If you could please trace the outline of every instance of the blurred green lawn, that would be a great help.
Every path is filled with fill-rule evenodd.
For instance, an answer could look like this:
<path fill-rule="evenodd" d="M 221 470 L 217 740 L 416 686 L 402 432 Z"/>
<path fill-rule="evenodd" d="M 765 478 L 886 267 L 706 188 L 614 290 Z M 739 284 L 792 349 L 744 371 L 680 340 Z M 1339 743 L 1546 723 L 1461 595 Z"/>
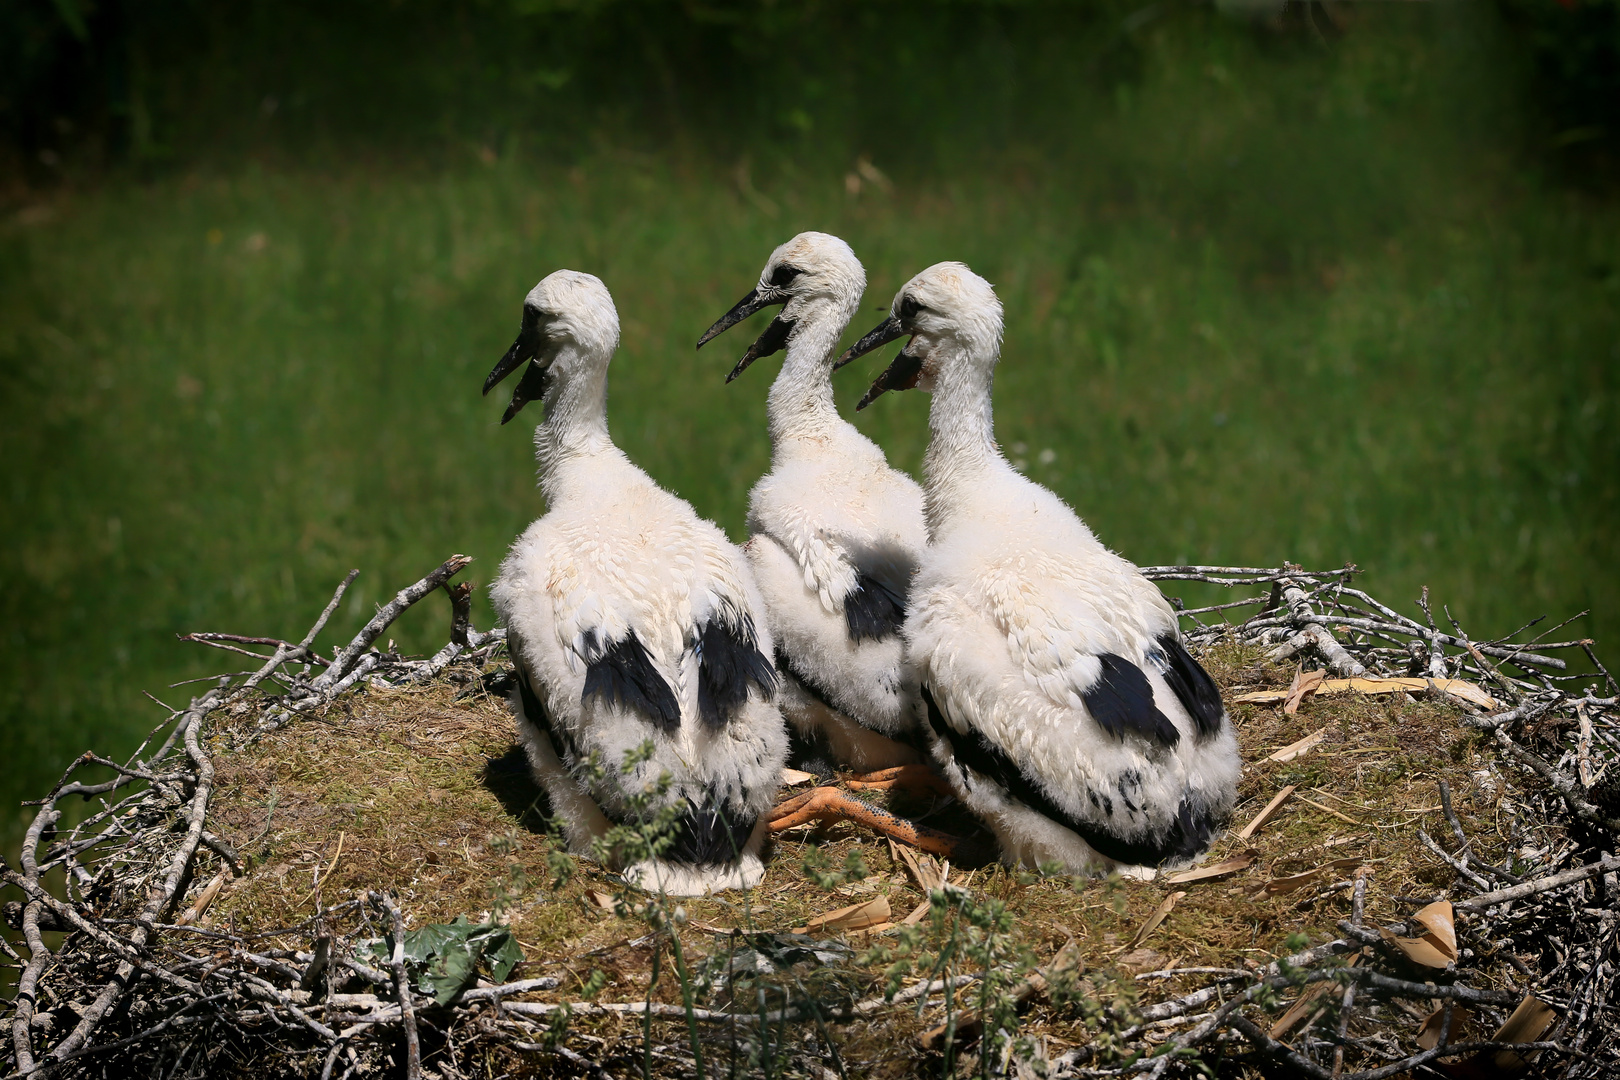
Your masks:
<path fill-rule="evenodd" d="M 747 490 L 768 462 L 762 403 L 774 363 L 722 383 L 755 326 L 694 353 L 696 336 L 750 286 L 771 247 L 806 227 L 843 235 L 866 263 L 872 288 L 851 337 L 867 328 L 907 276 L 940 259 L 963 259 L 996 284 L 1008 321 L 996 401 L 999 438 L 1120 552 L 1139 563 L 1360 564 L 1374 593 L 1406 607 L 1426 583 L 1475 636 L 1499 635 L 1536 616 L 1594 612 L 1566 632 L 1615 639 L 1620 622 L 1612 533 L 1620 503 L 1620 218 L 1518 165 L 1489 98 L 1458 104 L 1490 80 L 1433 34 L 1352 34 L 1335 50 L 1273 56 L 1253 35 L 1188 31 L 1156 40 L 1140 79 L 1073 119 L 1068 153 L 1058 158 L 1002 147 L 913 169 L 903 133 L 872 152 L 895 186 L 847 191 L 849 161 L 788 154 L 757 158 L 745 183 L 732 163 L 603 149 L 562 159 L 516 139 L 498 158 L 339 167 L 216 168 L 77 191 L 15 215 L 0 228 L 0 453 L 4 453 L 0 683 L 0 804 L 37 794 L 77 751 L 124 752 L 163 714 L 141 692 L 183 702 L 170 682 L 236 668 L 232 657 L 173 640 L 190 629 L 299 636 L 349 567 L 363 572 L 323 642 L 349 635 L 379 600 L 457 551 L 477 558 L 466 577 L 487 584 L 511 538 L 543 508 L 534 487 L 528 413 L 500 428 L 504 392 L 480 399 L 479 381 L 513 338 L 526 289 L 559 266 L 596 272 L 615 293 L 624 328 L 608 405 L 616 439 L 657 478 L 740 539 Z M 856 419 L 903 468 L 917 469 L 925 440 L 926 398 L 891 393 Z M 430 599 L 391 631 L 404 649 L 427 652 L 445 640 L 449 605 Z M 840 374 L 846 410 L 888 358 L 888 350 Z"/>

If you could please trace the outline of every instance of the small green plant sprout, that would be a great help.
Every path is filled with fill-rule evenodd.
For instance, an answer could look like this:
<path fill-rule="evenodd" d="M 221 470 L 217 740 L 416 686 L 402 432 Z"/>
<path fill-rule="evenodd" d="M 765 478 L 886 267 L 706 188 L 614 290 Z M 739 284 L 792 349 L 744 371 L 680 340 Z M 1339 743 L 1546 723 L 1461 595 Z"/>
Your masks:
<path fill-rule="evenodd" d="M 572 1013 L 571 1003 L 565 1002 L 549 1014 L 540 1042 L 550 1050 L 566 1044 Z"/>
<path fill-rule="evenodd" d="M 551 875 L 551 886 L 554 892 L 563 888 L 572 878 L 576 869 L 576 865 L 560 838 L 549 848 L 546 855 L 547 868 Z"/>
<path fill-rule="evenodd" d="M 623 820 L 592 841 L 593 855 L 605 865 L 625 866 L 660 858 L 675 842 L 678 824 L 684 808 L 667 800 L 674 778 L 665 770 L 637 791 L 627 790 L 623 779 L 634 774 L 638 766 L 652 759 L 656 749 L 650 739 L 625 754 L 616 779 L 622 793 Z M 607 778 L 594 755 L 586 765 L 593 785 Z"/>
<path fill-rule="evenodd" d="M 803 860 L 803 868 L 807 877 L 818 887 L 830 890 L 851 882 L 861 881 L 870 876 L 870 870 L 860 852 L 853 850 L 847 853 L 842 868 L 837 870 L 829 869 L 830 863 L 818 849 L 808 847 Z"/>
<path fill-rule="evenodd" d="M 587 977 L 581 984 L 579 991 L 580 998 L 587 1001 L 593 1000 L 608 985 L 609 977 L 603 970 L 598 968 L 593 968 Z"/>
<path fill-rule="evenodd" d="M 926 965 L 923 949 L 925 930 L 921 925 L 912 924 L 898 926 L 893 940 L 876 939 L 872 947 L 857 957 L 857 963 L 868 969 L 885 965 L 883 973 L 885 998 L 891 1000 L 919 963 Z"/>
<path fill-rule="evenodd" d="M 1128 907 L 1128 891 L 1123 878 L 1118 872 L 1114 871 L 1109 873 L 1101 882 L 1105 899 L 1115 913 L 1124 915 Z"/>
<path fill-rule="evenodd" d="M 489 892 L 491 903 L 489 920 L 493 923 L 503 923 L 507 912 L 518 905 L 533 889 L 534 883 L 526 868 L 519 862 L 508 860 L 504 877 L 498 876 L 491 882 Z M 510 833 L 491 839 L 489 845 L 491 852 L 504 859 L 514 855 L 520 846 L 516 833 Z"/>

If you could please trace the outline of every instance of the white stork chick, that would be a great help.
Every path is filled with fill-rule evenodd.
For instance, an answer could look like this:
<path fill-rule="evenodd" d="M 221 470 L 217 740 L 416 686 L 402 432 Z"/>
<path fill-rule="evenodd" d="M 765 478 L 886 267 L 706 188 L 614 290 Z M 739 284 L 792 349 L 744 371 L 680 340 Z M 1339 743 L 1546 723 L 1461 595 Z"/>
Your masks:
<path fill-rule="evenodd" d="M 547 276 L 525 298 L 521 335 L 485 381 L 485 393 L 527 359 L 532 361 L 513 394 L 503 424 L 529 400 L 543 400 L 546 415 L 534 436 L 547 512 L 515 541 L 491 593 L 505 626 L 518 684 L 512 699 L 521 742 L 574 851 L 584 853 L 615 824 L 636 817 L 625 795 L 652 790 L 667 773 L 671 782 L 661 808 L 681 808 L 674 844 L 661 857 L 625 867 L 626 878 L 648 889 L 688 896 L 756 884 L 764 873 L 758 853 L 767 829 L 762 815 L 774 802 L 786 753 L 786 729 L 771 699 L 777 679 L 769 659 L 773 646 L 761 599 L 738 548 L 683 500 L 660 488 L 611 441 L 605 411 L 607 366 L 619 340 L 619 320 L 609 292 L 595 276 L 564 270 Z M 653 753 L 640 761 L 635 751 L 650 741 Z"/>
<path fill-rule="evenodd" d="M 946 262 L 924 270 L 899 290 L 887 319 L 846 353 L 847 360 L 904 335 L 912 339 L 862 399 L 861 408 L 885 390 L 920 387 L 933 393 L 924 475 L 929 541 L 912 586 L 905 636 L 937 758 L 962 800 L 993 827 L 1005 862 L 1038 866 L 1058 862 L 1074 873 L 1185 862 L 1207 850 L 1232 806 L 1241 765 L 1234 734 L 1213 681 L 1183 646 L 1171 606 L 1133 564 L 1106 549 L 1066 503 L 1010 466 L 993 436 L 991 393 L 1002 333 L 1002 309 L 990 285 L 962 264 Z"/>
<path fill-rule="evenodd" d="M 836 346 L 856 310 L 866 285 L 864 269 L 845 241 L 824 233 L 804 232 L 774 249 L 754 289 L 702 335 L 698 347 L 767 306 L 785 305 L 726 378 L 730 383 L 753 361 L 786 349 L 783 365 L 769 392 L 767 414 L 772 447 L 772 467 L 751 491 L 745 551 L 762 594 L 784 684 L 778 701 L 795 735 L 794 761 L 819 764 L 821 757 L 863 771 L 920 762 L 924 743 L 916 729 L 915 689 L 903 683 L 901 630 L 909 581 L 925 541 L 922 489 L 907 475 L 890 467 L 882 450 L 838 414 L 831 382 Z"/>

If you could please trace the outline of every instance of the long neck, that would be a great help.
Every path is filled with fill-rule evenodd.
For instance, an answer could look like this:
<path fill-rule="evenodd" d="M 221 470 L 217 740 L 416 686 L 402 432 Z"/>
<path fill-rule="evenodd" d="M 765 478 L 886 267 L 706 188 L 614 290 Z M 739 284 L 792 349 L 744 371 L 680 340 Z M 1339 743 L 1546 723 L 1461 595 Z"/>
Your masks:
<path fill-rule="evenodd" d="M 585 356 L 576 344 L 570 342 L 561 350 L 552 367 L 552 383 L 544 397 L 546 418 L 535 430 L 534 438 L 539 466 L 541 488 L 548 501 L 555 499 L 560 492 L 569 465 L 616 450 L 609 434 L 606 416 L 606 363 L 597 358 Z"/>
<path fill-rule="evenodd" d="M 945 355 L 940 360 L 929 417 L 931 437 L 923 464 L 927 522 L 931 535 L 958 514 L 972 514 L 982 508 L 975 492 L 976 482 L 993 473 L 1009 468 L 994 439 L 991 393 L 993 379 L 991 366 Z M 942 345 L 942 350 L 964 348 L 958 343 Z"/>
<path fill-rule="evenodd" d="M 767 410 L 770 436 L 775 447 L 792 440 L 824 438 L 843 424 L 836 408 L 828 359 L 848 321 L 835 318 L 832 313 L 812 312 L 803 316 L 789 339 L 782 368 L 769 393 Z"/>

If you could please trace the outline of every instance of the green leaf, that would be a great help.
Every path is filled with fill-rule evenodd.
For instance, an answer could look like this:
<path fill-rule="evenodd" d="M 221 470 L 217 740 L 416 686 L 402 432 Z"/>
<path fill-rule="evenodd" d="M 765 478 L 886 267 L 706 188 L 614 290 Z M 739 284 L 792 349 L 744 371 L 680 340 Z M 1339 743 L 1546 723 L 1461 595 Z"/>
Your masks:
<path fill-rule="evenodd" d="M 523 960 L 523 954 L 516 940 L 507 929 L 501 928 L 498 932 L 490 935 L 487 940 L 485 959 L 488 964 L 492 979 L 497 982 L 503 982 L 515 967 Z"/>
<path fill-rule="evenodd" d="M 446 1005 L 475 980 L 480 962 L 486 963 L 495 982 L 503 981 L 523 958 L 521 949 L 507 927 L 488 923 L 470 924 L 465 916 L 459 916 L 450 924 L 429 924 L 405 934 L 404 959 L 421 992 L 432 996 L 439 1005 Z M 393 943 L 391 938 L 364 941 L 356 947 L 357 956 L 386 964 L 392 957 Z"/>

